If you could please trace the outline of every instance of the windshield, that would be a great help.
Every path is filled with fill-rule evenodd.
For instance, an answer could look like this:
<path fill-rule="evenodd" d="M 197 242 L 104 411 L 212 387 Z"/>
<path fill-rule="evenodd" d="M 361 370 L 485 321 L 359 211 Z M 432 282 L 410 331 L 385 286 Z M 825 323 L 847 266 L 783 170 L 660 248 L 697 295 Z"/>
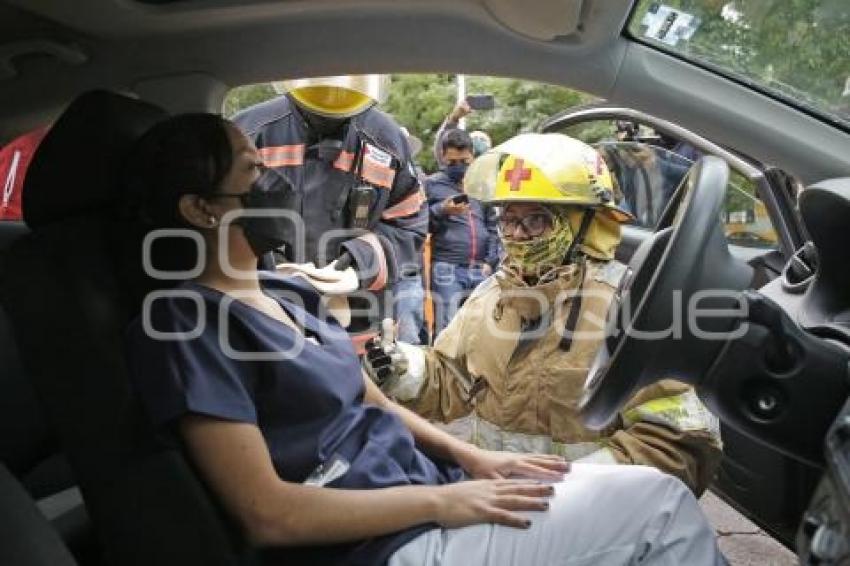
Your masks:
<path fill-rule="evenodd" d="M 846 128 L 850 126 L 850 2 L 846 0 L 640 0 L 627 27 L 633 37 L 691 60 L 711 67 L 804 108 Z"/>

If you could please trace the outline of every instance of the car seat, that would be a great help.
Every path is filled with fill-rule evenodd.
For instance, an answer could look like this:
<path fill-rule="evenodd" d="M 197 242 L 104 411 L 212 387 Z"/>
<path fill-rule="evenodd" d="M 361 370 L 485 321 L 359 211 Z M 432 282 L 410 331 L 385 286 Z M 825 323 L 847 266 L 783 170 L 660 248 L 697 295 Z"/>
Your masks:
<path fill-rule="evenodd" d="M 251 563 L 252 555 L 198 478 L 174 438 L 156 434 L 147 423 L 130 388 L 123 343 L 124 329 L 135 314 L 137 299 L 131 291 L 140 287 L 134 270 L 126 266 L 138 265 L 140 242 L 136 228 L 122 216 L 123 203 L 119 180 L 127 152 L 137 137 L 166 115 L 160 108 L 103 90 L 82 95 L 65 110 L 42 142 L 29 169 L 23 196 L 24 219 L 32 232 L 17 239 L 7 252 L 0 282 L 0 299 L 9 317 L 25 372 L 30 376 L 50 423 L 57 434 L 78 482 L 108 565 L 230 565 Z"/>
<path fill-rule="evenodd" d="M 4 465 L 0 464 L 0 523 L 0 563 L 18 566 L 76 566 L 76 562 L 58 535 L 35 505 L 23 487 Z"/>

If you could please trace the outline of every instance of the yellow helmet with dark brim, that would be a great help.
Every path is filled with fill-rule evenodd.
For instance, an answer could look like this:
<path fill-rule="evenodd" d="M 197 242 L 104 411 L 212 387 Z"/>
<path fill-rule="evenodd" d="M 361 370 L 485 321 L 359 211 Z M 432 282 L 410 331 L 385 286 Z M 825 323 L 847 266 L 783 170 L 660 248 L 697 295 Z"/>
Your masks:
<path fill-rule="evenodd" d="M 545 134 L 529 133 L 516 136 L 486 152 L 472 163 L 464 178 L 464 189 L 471 197 L 490 203 L 528 202 L 593 207 L 619 222 L 630 222 L 634 216 L 617 206 L 612 178 L 604 159 L 594 148 L 578 140 L 562 134 L 551 133 Z"/>
<path fill-rule="evenodd" d="M 289 80 L 273 83 L 274 88 L 280 92 L 286 92 L 301 108 L 318 115 L 333 118 L 348 118 L 361 113 L 374 104 L 384 102 L 387 98 L 390 79 L 389 75 L 370 74 L 368 75 L 348 75 Z"/>

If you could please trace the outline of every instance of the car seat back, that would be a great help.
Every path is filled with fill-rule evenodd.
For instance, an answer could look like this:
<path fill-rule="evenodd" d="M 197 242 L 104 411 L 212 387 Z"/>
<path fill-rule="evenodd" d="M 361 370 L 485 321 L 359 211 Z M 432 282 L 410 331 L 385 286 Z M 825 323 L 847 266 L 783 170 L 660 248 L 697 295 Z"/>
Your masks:
<path fill-rule="evenodd" d="M 0 564 L 20 566 L 76 566 L 76 562 L 46 519 L 36 507 L 27 493 L 5 466 L 0 463 L 0 499 L 3 503 L 0 508 Z"/>
<path fill-rule="evenodd" d="M 24 195 L 24 217 L 32 232 L 16 241 L 7 254 L 0 292 L 14 329 L 25 371 L 29 374 L 73 468 L 108 563 L 126 565 L 237 565 L 247 561 L 240 541 L 188 463 L 177 444 L 165 442 L 148 425 L 130 388 L 124 352 L 123 331 L 134 314 L 135 299 L 127 296 L 126 265 L 135 262 L 139 252 L 138 231 L 123 218 L 119 179 L 129 147 L 146 129 L 165 116 L 159 108 L 103 91 L 84 94 L 70 105 L 43 140 L 28 173 Z"/>

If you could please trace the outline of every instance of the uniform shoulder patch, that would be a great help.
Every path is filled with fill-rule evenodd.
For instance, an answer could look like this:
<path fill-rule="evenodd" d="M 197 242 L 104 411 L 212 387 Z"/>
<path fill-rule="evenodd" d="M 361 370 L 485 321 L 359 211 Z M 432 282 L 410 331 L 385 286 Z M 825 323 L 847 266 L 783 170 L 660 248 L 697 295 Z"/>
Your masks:
<path fill-rule="evenodd" d="M 615 289 L 617 289 L 627 270 L 627 266 L 615 260 L 612 260 L 598 265 L 593 277 L 594 280 L 600 282 L 605 283 Z"/>
<path fill-rule="evenodd" d="M 364 159 L 367 159 L 379 166 L 386 167 L 391 167 L 393 157 L 387 152 L 376 146 L 369 143 L 366 143 L 364 147 L 364 153 L 365 151 Z"/>

